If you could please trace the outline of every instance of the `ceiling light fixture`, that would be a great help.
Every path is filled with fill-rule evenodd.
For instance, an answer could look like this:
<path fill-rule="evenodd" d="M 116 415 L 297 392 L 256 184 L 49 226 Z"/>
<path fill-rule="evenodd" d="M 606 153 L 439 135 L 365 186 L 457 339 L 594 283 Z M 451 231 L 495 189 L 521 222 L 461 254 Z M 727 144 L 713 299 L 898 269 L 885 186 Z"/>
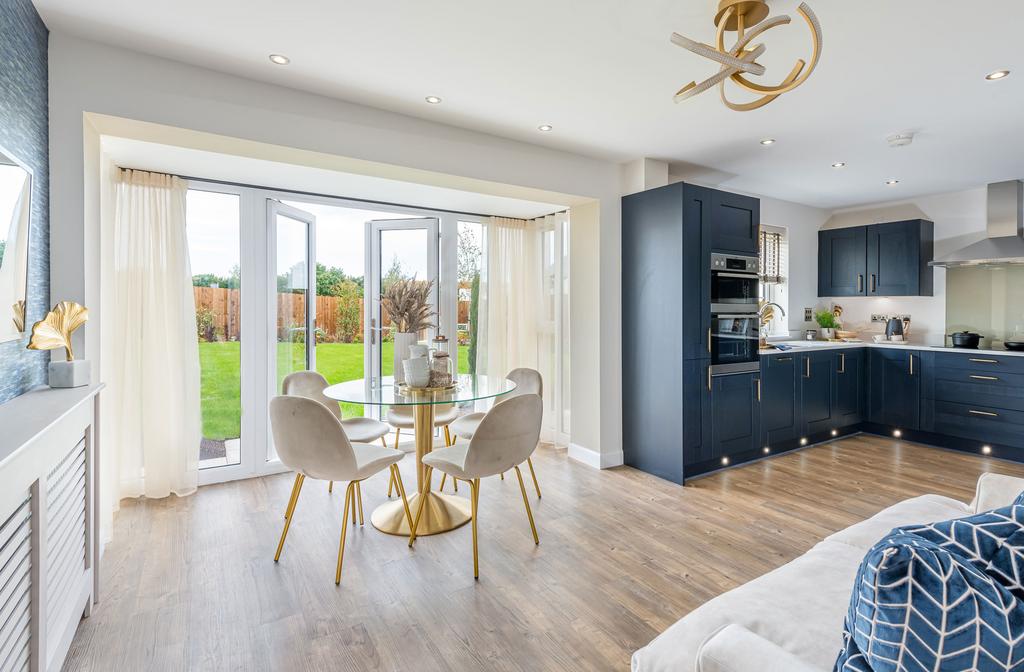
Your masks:
<path fill-rule="evenodd" d="M 760 144 L 765 146 L 769 146 L 775 144 L 776 140 L 773 138 L 767 138 L 760 140 Z"/>
<path fill-rule="evenodd" d="M 542 132 L 549 132 L 553 130 L 552 126 L 548 124 L 545 124 L 538 126 L 538 130 Z"/>
<path fill-rule="evenodd" d="M 832 164 L 831 164 L 833 168 L 842 168 L 848 165 L 844 162 L 836 162 Z"/>
<path fill-rule="evenodd" d="M 1010 74 L 1010 70 L 997 70 L 985 76 L 985 79 L 989 81 L 995 81 L 1000 80 L 1006 78 Z"/>
<path fill-rule="evenodd" d="M 899 180 L 895 179 L 889 179 L 884 183 L 888 186 L 893 186 L 899 184 Z"/>
<path fill-rule="evenodd" d="M 718 85 L 722 102 L 733 111 L 747 111 L 759 108 L 773 101 L 779 96 L 800 86 L 814 70 L 821 55 L 822 33 L 818 19 L 806 3 L 801 3 L 797 10 L 812 32 L 812 51 L 809 64 L 799 58 L 788 75 L 778 85 L 768 86 L 751 82 L 742 73 L 758 76 L 765 74 L 765 67 L 755 61 L 767 50 L 764 44 L 750 45 L 753 40 L 772 28 L 790 23 L 792 19 L 787 15 L 780 15 L 766 20 L 770 11 L 765 0 L 721 0 L 714 22 L 717 28 L 715 46 L 697 42 L 674 32 L 670 38 L 673 43 L 719 64 L 719 71 L 699 84 L 692 81 L 677 92 L 673 98 L 678 103 Z M 735 104 L 726 97 L 725 82 L 729 79 L 744 89 L 760 96 L 751 102 Z M 731 49 L 726 49 L 724 38 L 726 30 L 737 32 L 737 40 Z"/>
<path fill-rule="evenodd" d="M 290 62 L 290 58 L 281 54 L 269 54 L 269 60 L 273 63 L 279 65 L 288 65 Z"/>
<path fill-rule="evenodd" d="M 430 104 L 438 104 L 442 102 L 442 100 L 439 96 L 426 96 L 425 101 Z"/>

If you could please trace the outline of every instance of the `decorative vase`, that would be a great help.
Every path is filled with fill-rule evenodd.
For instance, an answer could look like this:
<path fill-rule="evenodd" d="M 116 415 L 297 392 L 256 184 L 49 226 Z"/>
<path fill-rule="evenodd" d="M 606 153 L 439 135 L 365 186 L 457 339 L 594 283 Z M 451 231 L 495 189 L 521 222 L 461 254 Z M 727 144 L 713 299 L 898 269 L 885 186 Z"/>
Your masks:
<path fill-rule="evenodd" d="M 426 357 L 417 357 L 404 360 L 402 363 L 405 381 L 409 387 L 418 388 L 427 387 L 431 379 L 431 373 L 429 361 Z"/>
<path fill-rule="evenodd" d="M 403 366 L 403 362 L 410 357 L 409 351 L 409 347 L 417 343 L 418 338 L 416 333 L 406 332 L 399 332 L 394 334 L 394 352 L 393 373 L 394 379 L 396 384 L 405 382 L 405 374 Z"/>

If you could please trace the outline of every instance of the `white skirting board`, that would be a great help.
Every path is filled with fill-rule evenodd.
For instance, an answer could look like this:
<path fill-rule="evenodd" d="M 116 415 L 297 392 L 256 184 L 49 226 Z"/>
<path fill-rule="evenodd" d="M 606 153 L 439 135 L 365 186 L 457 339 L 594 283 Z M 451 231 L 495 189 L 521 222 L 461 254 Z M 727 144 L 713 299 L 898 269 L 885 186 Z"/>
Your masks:
<path fill-rule="evenodd" d="M 620 466 L 624 464 L 624 456 L 622 451 L 617 451 L 613 453 L 599 453 L 570 442 L 568 449 L 568 456 L 572 459 L 597 469 L 605 469 Z"/>

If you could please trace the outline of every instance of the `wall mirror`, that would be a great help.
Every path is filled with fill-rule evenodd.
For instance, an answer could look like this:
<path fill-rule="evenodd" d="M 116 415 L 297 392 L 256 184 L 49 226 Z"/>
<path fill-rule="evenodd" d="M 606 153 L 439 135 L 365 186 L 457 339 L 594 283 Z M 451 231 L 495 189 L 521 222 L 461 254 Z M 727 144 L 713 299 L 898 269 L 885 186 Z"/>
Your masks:
<path fill-rule="evenodd" d="M 28 169 L 9 152 L 0 146 L 0 342 L 16 340 L 22 337 L 25 330 L 25 312 L 28 269 L 28 244 L 31 216 L 32 175 Z"/>

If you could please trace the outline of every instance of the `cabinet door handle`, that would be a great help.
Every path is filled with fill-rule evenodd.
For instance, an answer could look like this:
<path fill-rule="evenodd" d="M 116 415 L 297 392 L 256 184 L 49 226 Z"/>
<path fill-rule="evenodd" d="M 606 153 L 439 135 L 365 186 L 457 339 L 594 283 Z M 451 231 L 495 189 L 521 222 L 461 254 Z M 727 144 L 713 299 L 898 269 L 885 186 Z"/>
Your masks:
<path fill-rule="evenodd" d="M 708 367 L 707 378 L 707 383 L 708 391 L 711 392 L 712 390 L 712 371 L 710 366 Z"/>
<path fill-rule="evenodd" d="M 761 381 L 758 377 L 758 379 L 756 379 L 756 383 L 757 401 L 760 402 L 761 400 Z"/>
<path fill-rule="evenodd" d="M 779 357 L 778 356 L 777 361 L 781 362 L 785 362 L 792 361 L 793 357 Z"/>
<path fill-rule="evenodd" d="M 805 365 L 805 369 L 804 378 L 811 378 L 811 371 L 810 358 L 805 356 L 804 359 Z"/>
<path fill-rule="evenodd" d="M 988 417 L 999 417 L 997 413 L 972 409 L 969 409 L 969 414 L 976 415 Z"/>
<path fill-rule="evenodd" d="M 712 353 L 712 346 L 711 342 L 712 334 L 712 329 L 710 326 L 707 331 L 707 349 L 708 353 Z"/>
<path fill-rule="evenodd" d="M 973 374 L 968 377 L 978 380 L 997 381 L 1000 379 L 994 376 L 978 375 L 973 375 Z"/>
<path fill-rule="evenodd" d="M 873 293 L 877 292 L 876 291 L 876 274 L 872 273 L 874 274 L 871 274 L 871 287 L 870 291 Z"/>
<path fill-rule="evenodd" d="M 914 374 L 914 355 L 912 354 L 910 355 L 909 356 L 909 373 L 912 377 Z"/>
<path fill-rule="evenodd" d="M 970 358 L 969 361 L 979 363 L 986 363 L 995 364 L 999 363 L 999 360 L 994 359 L 976 358 Z"/>
<path fill-rule="evenodd" d="M 845 372 L 845 353 L 840 353 L 840 367 L 838 371 L 839 374 L 844 374 Z"/>
<path fill-rule="evenodd" d="M 857 274 L 857 292 L 860 293 L 864 291 L 863 281 L 864 279 L 863 274 Z"/>

